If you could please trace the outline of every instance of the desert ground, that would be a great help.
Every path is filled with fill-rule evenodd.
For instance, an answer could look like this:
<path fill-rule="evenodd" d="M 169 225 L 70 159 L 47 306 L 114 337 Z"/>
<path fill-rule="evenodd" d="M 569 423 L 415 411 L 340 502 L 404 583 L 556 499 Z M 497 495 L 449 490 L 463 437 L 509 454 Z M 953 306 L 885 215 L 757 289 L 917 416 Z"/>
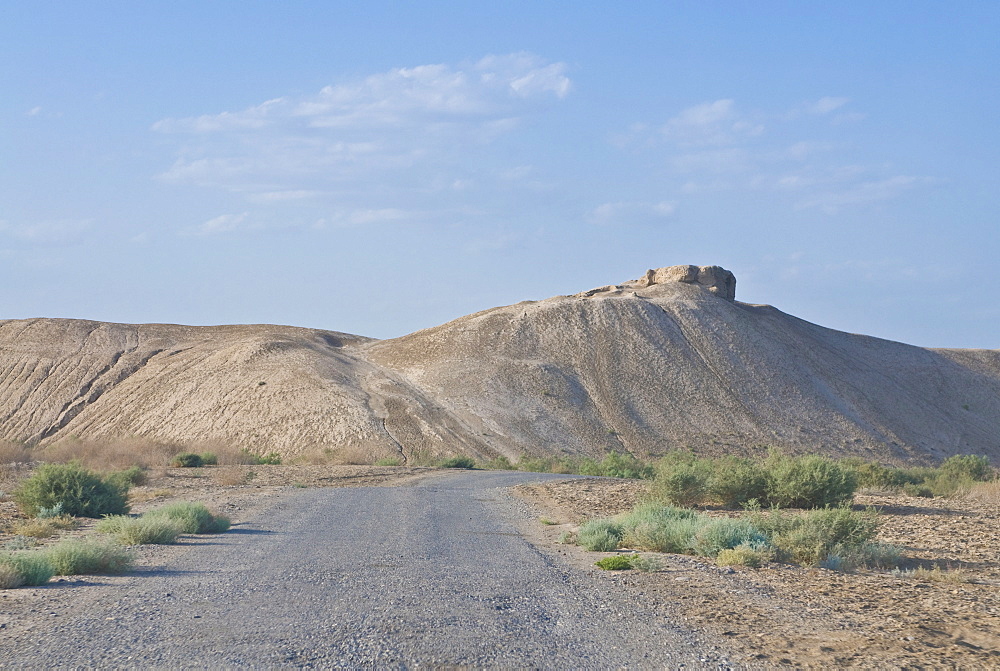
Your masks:
<path fill-rule="evenodd" d="M 856 495 L 855 506 L 875 506 L 885 519 L 879 538 L 902 547 L 907 569 L 934 569 L 915 573 L 860 570 L 850 573 L 772 563 L 760 569 L 720 568 L 704 559 L 662 554 L 656 571 L 600 571 L 593 563 L 605 555 L 558 543 L 559 536 L 588 518 L 622 513 L 645 495 L 645 482 L 568 476 L 566 480 L 520 486 L 511 492 L 532 506 L 532 515 L 522 522 L 521 533 L 554 562 L 597 577 L 642 605 L 660 604 L 688 626 L 725 641 L 730 649 L 728 660 L 737 667 L 868 668 L 988 668 L 1000 665 L 1000 530 L 1000 495 L 984 489 L 978 497 L 928 499 L 868 492 Z M 133 510 L 139 512 L 172 500 L 200 501 L 238 521 L 254 516 L 285 494 L 303 487 L 400 487 L 442 472 L 433 468 L 293 465 L 289 466 L 221 466 L 198 469 L 153 469 L 148 483 L 132 490 Z M 24 588 L 0 591 L 0 627 L 8 640 L 43 634 L 48 621 L 60 613 L 86 605 L 88 578 L 67 578 L 85 589 Z M 163 565 L 178 553 L 203 551 L 184 544 L 140 548 L 140 565 Z M 13 502 L 0 501 L 0 525 L 7 526 L 19 517 Z M 67 535 L 91 534 L 89 522 Z M 20 474 L 7 472 L 6 488 Z M 0 542 L 13 540 L 5 533 Z"/>

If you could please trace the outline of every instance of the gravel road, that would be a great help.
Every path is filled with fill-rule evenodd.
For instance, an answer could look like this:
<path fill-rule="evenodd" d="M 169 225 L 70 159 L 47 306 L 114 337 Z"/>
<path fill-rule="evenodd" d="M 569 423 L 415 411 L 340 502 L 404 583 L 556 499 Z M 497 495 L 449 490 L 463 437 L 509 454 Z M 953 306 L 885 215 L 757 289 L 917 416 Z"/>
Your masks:
<path fill-rule="evenodd" d="M 164 566 L 142 569 L 125 578 L 88 580 L 84 586 L 68 587 L 81 595 L 78 608 L 53 613 L 50 626 L 32 636 L 0 643 L 0 667 L 7 668 L 425 668 L 429 667 L 518 668 L 718 668 L 727 664 L 712 640 L 669 621 L 663 611 L 615 588 L 614 582 L 583 572 L 538 551 L 518 530 L 530 513 L 499 488 L 546 478 L 537 474 L 457 472 L 427 478 L 411 486 L 289 490 L 272 508 L 222 535 L 198 539 L 190 550 L 173 554 Z"/>

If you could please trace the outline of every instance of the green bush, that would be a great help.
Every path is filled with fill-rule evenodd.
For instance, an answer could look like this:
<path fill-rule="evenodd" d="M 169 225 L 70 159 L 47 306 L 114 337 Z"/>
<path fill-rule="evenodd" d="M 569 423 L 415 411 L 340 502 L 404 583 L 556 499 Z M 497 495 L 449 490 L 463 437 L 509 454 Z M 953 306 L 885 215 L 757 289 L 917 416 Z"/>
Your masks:
<path fill-rule="evenodd" d="M 994 477 L 993 469 L 989 466 L 989 461 L 985 456 L 977 455 L 955 455 L 946 459 L 940 466 L 941 476 L 957 479 L 966 479 L 974 481 L 987 481 Z"/>
<path fill-rule="evenodd" d="M 492 459 L 485 464 L 484 468 L 488 470 L 517 470 L 517 469 L 506 456 L 501 455 Z"/>
<path fill-rule="evenodd" d="M 111 473 L 105 476 L 105 480 L 122 490 L 126 492 L 133 486 L 145 484 L 147 477 L 146 473 L 140 466 L 133 466 L 128 469 Z"/>
<path fill-rule="evenodd" d="M 599 472 L 594 474 L 609 477 L 628 479 L 648 479 L 653 477 L 654 469 L 652 465 L 643 462 L 630 454 L 622 454 L 612 451 L 596 466 Z M 585 474 L 582 467 L 577 469 L 581 474 Z"/>
<path fill-rule="evenodd" d="M 48 560 L 42 553 L 34 551 L 21 551 L 7 554 L 0 553 L 0 567 L 5 567 L 4 572 L 11 587 L 23 586 L 38 586 L 47 583 L 54 574 L 54 569 Z M 17 575 L 12 577 L 11 572 Z"/>
<path fill-rule="evenodd" d="M 170 520 L 178 525 L 182 533 L 200 534 L 213 533 L 220 533 L 229 529 L 231 523 L 229 518 L 223 515 L 217 515 L 210 512 L 202 503 L 182 502 L 176 502 L 148 512 L 142 516 L 146 520 L 163 519 Z"/>
<path fill-rule="evenodd" d="M 766 514 L 758 513 L 751 516 L 750 521 L 767 536 L 781 558 L 804 565 L 817 565 L 836 551 L 842 554 L 851 548 L 858 548 L 872 542 L 879 527 L 878 515 L 873 509 L 854 511 L 846 507 L 811 510 L 795 515 L 773 512 Z"/>
<path fill-rule="evenodd" d="M 709 480 L 708 493 L 712 500 L 727 508 L 737 509 L 752 500 L 762 501 L 766 500 L 768 491 L 768 481 L 767 472 L 761 464 L 749 459 L 732 456 L 727 456 L 716 460 Z"/>
<path fill-rule="evenodd" d="M 613 551 L 617 548 L 623 537 L 624 531 L 621 525 L 611 520 L 601 519 L 586 522 L 582 525 L 577 533 L 577 543 L 590 551 Z"/>
<path fill-rule="evenodd" d="M 376 466 L 398 466 L 402 465 L 402 460 L 399 458 L 384 458 L 378 460 L 373 464 Z"/>
<path fill-rule="evenodd" d="M 282 459 L 280 454 L 276 452 L 271 452 L 257 457 L 256 463 L 259 465 L 282 465 Z"/>
<path fill-rule="evenodd" d="M 594 564 L 604 570 L 628 570 L 632 568 L 633 562 L 635 555 L 618 554 L 601 559 Z"/>
<path fill-rule="evenodd" d="M 819 508 L 844 505 L 852 501 L 857 485 L 857 478 L 853 470 L 823 456 L 811 455 L 792 457 L 775 452 L 770 455 L 764 464 L 768 477 L 767 500 L 771 505 L 781 508 Z"/>
<path fill-rule="evenodd" d="M 21 575 L 14 566 L 4 562 L 0 556 L 0 590 L 17 588 L 23 585 L 24 581 Z"/>
<path fill-rule="evenodd" d="M 216 454 L 211 452 L 207 452 L 199 454 L 201 461 L 201 465 L 204 466 L 218 465 L 218 458 Z"/>
<path fill-rule="evenodd" d="M 122 514 L 128 512 L 127 490 L 116 484 L 104 479 L 74 462 L 67 464 L 42 464 L 33 475 L 22 483 L 14 493 L 14 498 L 20 508 L 26 515 L 34 517 L 43 509 L 62 505 L 61 513 L 79 517 L 98 517 L 111 514 Z"/>
<path fill-rule="evenodd" d="M 180 523 L 167 518 L 149 518 L 145 516 L 136 518 L 123 515 L 106 517 L 97 524 L 96 528 L 98 532 L 112 535 L 116 540 L 124 545 L 174 544 L 179 536 L 184 531 Z"/>
<path fill-rule="evenodd" d="M 698 529 L 703 523 L 703 516 L 692 510 L 650 503 L 639 505 L 626 514 L 619 516 L 618 522 L 622 530 L 622 542 L 629 547 L 661 552 L 680 553 L 688 552 L 693 538 Z"/>
<path fill-rule="evenodd" d="M 714 518 L 705 521 L 697 531 L 691 541 L 690 547 L 694 554 L 709 557 L 715 557 L 723 550 L 728 550 L 743 545 L 755 548 L 762 548 L 768 545 L 767 538 L 758 530 L 749 519 Z"/>
<path fill-rule="evenodd" d="M 171 467 L 178 468 L 195 468 L 202 467 L 204 464 L 201 454 L 187 452 L 185 453 L 180 453 L 174 456 L 170 464 Z"/>
<path fill-rule="evenodd" d="M 765 547 L 756 547 L 749 545 L 741 545 L 734 547 L 721 550 L 716 557 L 716 562 L 718 566 L 746 566 L 752 568 L 758 568 L 773 558 L 773 551 Z"/>
<path fill-rule="evenodd" d="M 680 506 L 699 505 L 705 503 L 709 495 L 712 472 L 712 464 L 710 460 L 700 458 L 689 452 L 675 451 L 665 456 L 657 463 L 655 477 L 650 487 L 650 494 L 654 499 Z"/>
<path fill-rule="evenodd" d="M 126 549 L 117 544 L 93 540 L 83 540 L 73 539 L 60 542 L 44 550 L 44 555 L 56 575 L 105 574 L 119 574 L 127 571 L 134 565 L 134 558 Z"/>
<path fill-rule="evenodd" d="M 471 469 L 475 467 L 475 462 L 471 457 L 465 456 L 455 456 L 442 460 L 439 467 L 446 468 Z"/>

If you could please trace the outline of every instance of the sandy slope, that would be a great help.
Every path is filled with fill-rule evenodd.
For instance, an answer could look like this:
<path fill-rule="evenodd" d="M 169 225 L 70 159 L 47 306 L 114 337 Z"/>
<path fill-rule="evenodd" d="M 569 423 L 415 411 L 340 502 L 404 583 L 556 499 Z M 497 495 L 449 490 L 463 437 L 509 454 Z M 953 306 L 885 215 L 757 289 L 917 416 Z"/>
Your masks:
<path fill-rule="evenodd" d="M 268 325 L 205 327 L 115 324 L 47 319 L 0 322 L 0 439 L 48 443 L 72 435 L 88 438 L 137 435 L 172 442 L 221 440 L 292 455 L 318 449 L 353 450 L 377 458 L 421 451 L 434 454 L 466 453 L 481 457 L 561 452 L 599 455 L 612 448 L 646 454 L 684 445 L 707 451 L 748 451 L 767 445 L 893 459 L 975 452 L 1000 458 L 1000 351 L 932 350 L 826 329 L 773 309 L 726 300 L 697 285 L 671 282 L 645 287 L 633 283 L 488 310 L 397 339 L 379 341 L 333 332 Z"/>

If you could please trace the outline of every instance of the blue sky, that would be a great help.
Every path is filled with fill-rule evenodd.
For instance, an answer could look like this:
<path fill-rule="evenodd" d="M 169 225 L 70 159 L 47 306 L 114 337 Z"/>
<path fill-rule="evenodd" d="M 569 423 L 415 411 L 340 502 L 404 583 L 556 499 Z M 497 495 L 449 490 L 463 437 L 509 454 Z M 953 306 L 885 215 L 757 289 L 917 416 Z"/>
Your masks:
<path fill-rule="evenodd" d="M 739 300 L 768 304 L 824 326 L 926 346 L 1000 348 L 994 264 L 1000 259 L 1000 39 L 1000 4 L 989 2 L 636 2 L 623 9 L 607 3 L 31 2 L 6 1 L 0 13 L 0 318 L 71 317 L 124 322 L 283 323 L 389 338 L 496 305 L 563 294 L 637 277 L 650 266 L 720 264 L 737 274 Z"/>

